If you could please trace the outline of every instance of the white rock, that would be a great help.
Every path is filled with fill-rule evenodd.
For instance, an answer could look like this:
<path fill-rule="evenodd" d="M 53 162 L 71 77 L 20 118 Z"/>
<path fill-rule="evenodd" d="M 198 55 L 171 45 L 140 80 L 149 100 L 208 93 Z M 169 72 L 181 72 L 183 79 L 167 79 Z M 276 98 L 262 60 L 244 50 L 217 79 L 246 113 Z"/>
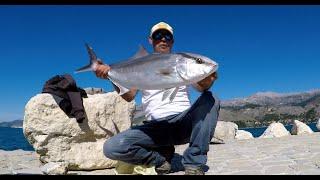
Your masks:
<path fill-rule="evenodd" d="M 55 162 L 50 162 L 41 167 L 41 172 L 42 170 L 43 174 L 50 175 L 63 175 L 67 174 L 67 163 Z"/>
<path fill-rule="evenodd" d="M 320 129 L 320 118 L 319 118 L 317 123 L 316 126 L 319 131 Z"/>
<path fill-rule="evenodd" d="M 129 103 L 122 99 L 116 92 L 102 94 L 88 95 L 88 98 L 83 98 L 83 103 L 86 113 L 87 119 L 82 123 L 78 124 L 75 118 L 70 118 L 59 108 L 58 103 L 62 100 L 59 97 L 48 94 L 39 94 L 31 98 L 25 107 L 23 130 L 25 136 L 29 142 L 40 156 L 40 160 L 44 163 L 55 162 L 66 162 L 69 170 L 89 170 L 110 168 L 114 166 L 116 162 L 105 157 L 103 153 L 103 144 L 107 139 L 116 134 L 127 129 L 131 126 L 131 121 L 135 107 L 134 101 Z"/>
<path fill-rule="evenodd" d="M 215 130 L 214 135 L 211 141 L 211 142 L 216 143 L 226 143 L 224 142 L 235 140 L 236 132 L 238 129 L 238 125 L 232 122 L 218 121 Z"/>
<path fill-rule="evenodd" d="M 106 92 L 101 88 L 87 87 L 89 88 L 85 88 L 83 89 L 87 92 L 86 93 L 91 95 L 98 94 L 102 94 Z"/>
<path fill-rule="evenodd" d="M 252 134 L 250 132 L 243 130 L 237 130 L 236 133 L 235 139 L 239 140 L 246 139 L 253 139 L 254 138 Z"/>
<path fill-rule="evenodd" d="M 281 137 L 290 135 L 289 131 L 287 131 L 287 130 L 282 123 L 278 123 L 274 122 L 269 125 L 269 126 L 259 138 L 266 138 Z"/>
<path fill-rule="evenodd" d="M 312 134 L 313 132 L 309 126 L 304 123 L 297 120 L 294 120 L 293 126 L 291 130 L 291 134 L 294 135 L 308 134 Z"/>

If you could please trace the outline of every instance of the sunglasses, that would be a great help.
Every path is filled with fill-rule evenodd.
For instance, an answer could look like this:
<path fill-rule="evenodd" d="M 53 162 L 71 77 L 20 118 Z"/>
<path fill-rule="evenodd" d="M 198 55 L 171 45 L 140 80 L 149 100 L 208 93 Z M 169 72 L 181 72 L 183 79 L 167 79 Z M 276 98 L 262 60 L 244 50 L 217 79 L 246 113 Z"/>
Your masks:
<path fill-rule="evenodd" d="M 170 32 L 164 31 L 161 31 L 153 33 L 152 38 L 154 40 L 162 40 L 162 38 L 165 38 L 166 41 L 170 41 L 173 40 L 173 36 Z"/>

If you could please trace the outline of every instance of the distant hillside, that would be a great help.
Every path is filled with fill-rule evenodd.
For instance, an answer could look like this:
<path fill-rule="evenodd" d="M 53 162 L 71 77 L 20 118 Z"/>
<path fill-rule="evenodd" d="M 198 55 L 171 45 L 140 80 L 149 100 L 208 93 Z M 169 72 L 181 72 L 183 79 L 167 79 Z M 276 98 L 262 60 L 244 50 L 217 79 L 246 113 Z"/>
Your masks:
<path fill-rule="evenodd" d="M 315 122 L 320 116 L 320 90 L 314 90 L 306 92 L 298 93 L 291 93 L 283 94 L 272 92 L 259 92 L 251 96 L 244 98 L 238 98 L 226 101 L 221 101 L 221 108 L 219 116 L 219 120 L 224 121 L 228 121 L 235 122 L 240 127 L 255 127 L 268 126 L 271 122 L 276 121 L 280 122 L 284 124 L 291 124 L 291 121 L 297 119 L 303 122 L 308 123 Z M 133 124 L 141 124 L 143 120 L 145 120 L 141 105 L 136 105 L 136 112 L 134 116 Z"/>
<path fill-rule="evenodd" d="M 297 119 L 307 123 L 313 122 L 320 117 L 320 90 L 307 91 L 309 92 L 283 94 L 271 92 L 260 92 L 248 97 L 244 98 L 239 98 L 231 100 L 221 102 L 220 120 L 227 121 L 232 121 L 236 123 L 241 127 L 256 127 L 269 125 L 273 121 L 278 121 L 282 123 L 287 124 L 291 123 L 291 120 Z"/>
<path fill-rule="evenodd" d="M 4 122 L 0 122 L 0 127 L 5 127 L 18 128 L 22 128 L 23 124 L 23 120 L 13 120 L 15 121 Z"/>

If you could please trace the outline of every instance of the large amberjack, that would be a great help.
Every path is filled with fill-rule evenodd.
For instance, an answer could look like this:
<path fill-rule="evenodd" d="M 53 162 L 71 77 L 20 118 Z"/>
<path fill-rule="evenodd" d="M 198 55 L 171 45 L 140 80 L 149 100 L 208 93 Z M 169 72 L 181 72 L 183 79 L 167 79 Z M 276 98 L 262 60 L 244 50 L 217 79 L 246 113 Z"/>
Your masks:
<path fill-rule="evenodd" d="M 130 59 L 122 61 L 119 63 L 109 65 L 111 69 L 108 73 L 108 77 L 115 85 L 119 86 L 120 94 L 122 94 L 124 90 L 122 87 L 129 89 L 134 88 L 141 90 L 155 90 L 159 89 L 168 90 L 164 94 L 163 100 L 169 95 L 171 101 L 176 94 L 179 86 L 193 84 L 207 77 L 218 69 L 218 64 L 209 58 L 202 55 L 191 53 L 177 53 L 163 54 L 157 53 L 149 54 L 141 45 L 140 48 L 136 54 Z M 98 63 L 98 59 L 92 48 L 87 43 L 86 45 L 90 58 L 90 64 L 81 68 L 76 70 L 76 72 L 95 71 Z"/>

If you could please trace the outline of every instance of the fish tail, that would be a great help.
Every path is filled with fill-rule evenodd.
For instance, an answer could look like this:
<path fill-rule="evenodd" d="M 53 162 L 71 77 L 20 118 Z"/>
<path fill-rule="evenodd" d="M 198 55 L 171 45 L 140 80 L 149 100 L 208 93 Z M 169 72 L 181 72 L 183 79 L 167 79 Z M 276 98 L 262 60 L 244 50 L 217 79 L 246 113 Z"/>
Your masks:
<path fill-rule="evenodd" d="M 89 46 L 88 43 L 85 43 L 86 48 L 89 55 L 89 64 L 80 68 L 75 71 L 75 73 L 85 72 L 88 71 L 95 71 L 96 67 L 98 62 L 97 57 L 95 53 L 92 48 L 92 47 Z"/>
<path fill-rule="evenodd" d="M 93 71 L 95 69 L 93 69 L 91 64 L 87 65 L 76 70 L 75 73 L 77 73 L 89 71 Z"/>

